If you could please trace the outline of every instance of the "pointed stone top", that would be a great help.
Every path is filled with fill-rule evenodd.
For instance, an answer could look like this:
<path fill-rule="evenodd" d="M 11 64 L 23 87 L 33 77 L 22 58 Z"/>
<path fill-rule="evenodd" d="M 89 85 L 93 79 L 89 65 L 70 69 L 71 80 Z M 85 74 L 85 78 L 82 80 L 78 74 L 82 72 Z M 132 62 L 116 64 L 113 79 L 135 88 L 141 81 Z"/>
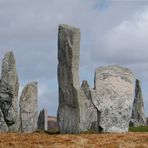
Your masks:
<path fill-rule="evenodd" d="M 137 85 L 141 85 L 141 81 L 137 79 L 136 78 L 136 83 Z"/>
<path fill-rule="evenodd" d="M 5 53 L 5 57 L 3 58 L 3 62 L 6 61 L 11 64 L 15 64 L 15 57 L 13 52 L 11 51 Z"/>
<path fill-rule="evenodd" d="M 14 56 L 14 53 L 11 51 L 7 51 L 5 54 L 5 56 Z"/>
<path fill-rule="evenodd" d="M 141 81 L 137 79 L 136 80 L 135 84 L 136 86 L 136 91 L 135 89 L 136 92 L 134 93 L 138 93 L 137 92 L 141 94 L 142 96 L 141 91 Z M 139 90 L 139 91 L 138 92 L 138 90 Z"/>
<path fill-rule="evenodd" d="M 40 111 L 47 112 L 47 109 L 44 108 Z"/>
<path fill-rule="evenodd" d="M 31 86 L 29 85 L 33 86 L 37 86 L 39 84 L 35 81 L 33 81 L 29 83 L 26 85 L 29 86 L 27 85 Z"/>
<path fill-rule="evenodd" d="M 87 80 L 83 80 L 82 83 L 81 88 L 89 88 L 89 84 L 88 84 Z"/>
<path fill-rule="evenodd" d="M 66 29 L 74 31 L 79 31 L 80 33 L 80 29 L 75 27 L 69 26 L 71 25 L 64 24 L 60 24 L 59 27 L 59 29 Z"/>

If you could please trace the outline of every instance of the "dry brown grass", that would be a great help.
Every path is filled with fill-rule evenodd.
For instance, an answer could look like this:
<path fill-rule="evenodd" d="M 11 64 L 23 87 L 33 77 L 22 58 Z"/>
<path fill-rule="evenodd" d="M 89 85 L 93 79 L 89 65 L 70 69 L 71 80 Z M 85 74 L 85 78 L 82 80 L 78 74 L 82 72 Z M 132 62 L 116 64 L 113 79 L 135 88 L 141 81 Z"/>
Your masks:
<path fill-rule="evenodd" d="M 0 148 L 148 148 L 148 133 L 133 133 L 115 134 L 90 134 L 70 135 L 51 135 L 43 133 L 22 134 L 13 133 L 1 133 L 0 136 Z"/>

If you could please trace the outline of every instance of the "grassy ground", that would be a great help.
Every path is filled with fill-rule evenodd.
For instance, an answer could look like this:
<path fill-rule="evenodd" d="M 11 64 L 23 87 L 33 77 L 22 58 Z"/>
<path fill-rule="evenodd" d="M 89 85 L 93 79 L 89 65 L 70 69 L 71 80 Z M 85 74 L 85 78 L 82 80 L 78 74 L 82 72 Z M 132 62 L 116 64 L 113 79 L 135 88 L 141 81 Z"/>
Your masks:
<path fill-rule="evenodd" d="M 148 126 L 142 126 L 138 127 L 130 127 L 129 130 L 131 132 L 148 132 Z"/>
<path fill-rule="evenodd" d="M 37 133 L 28 134 L 8 133 L 1 133 L 0 136 L 0 148 L 147 148 L 148 146 L 148 133 L 138 133 L 128 132 L 130 133 L 116 134 L 90 134 L 70 135 L 62 135 L 58 134 L 54 135 L 50 135 L 46 133 Z"/>

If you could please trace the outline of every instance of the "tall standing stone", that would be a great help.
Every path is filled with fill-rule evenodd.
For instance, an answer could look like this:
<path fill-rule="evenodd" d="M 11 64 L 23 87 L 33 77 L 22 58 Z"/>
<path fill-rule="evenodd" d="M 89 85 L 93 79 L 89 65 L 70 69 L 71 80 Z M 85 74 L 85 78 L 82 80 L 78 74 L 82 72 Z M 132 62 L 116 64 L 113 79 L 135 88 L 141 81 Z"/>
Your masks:
<path fill-rule="evenodd" d="M 1 81 L 0 86 L 0 107 L 4 116 L 4 119 L 9 129 L 9 131 L 18 131 L 18 98 L 19 84 L 18 75 L 16 69 L 15 58 L 13 52 L 7 52 L 5 55 L 4 59 L 2 61 Z"/>
<path fill-rule="evenodd" d="M 100 128 L 105 132 L 127 132 L 129 127 L 129 123 L 131 116 L 132 106 L 134 98 L 135 80 L 133 73 L 128 69 L 126 68 L 115 65 L 112 66 L 104 67 L 97 68 L 95 74 L 95 86 L 93 91 L 92 89 L 92 99 L 94 104 L 100 112 Z"/>
<path fill-rule="evenodd" d="M 80 83 L 79 80 L 79 70 L 80 50 L 80 30 L 76 28 L 66 25 L 61 25 L 59 26 L 58 39 L 58 73 L 59 93 L 59 106 L 57 115 L 58 119 L 58 123 L 60 128 L 61 133 L 79 133 L 79 120 L 80 116 L 79 111 L 79 102 L 78 104 L 79 96 Z"/>
<path fill-rule="evenodd" d="M 135 89 L 135 95 L 132 111 L 132 113 L 130 125 L 133 126 L 141 126 L 146 124 L 146 119 L 144 113 L 144 103 L 142 93 L 141 86 L 141 82 L 138 80 L 136 80 Z"/>
<path fill-rule="evenodd" d="M 99 118 L 97 109 L 93 104 L 91 95 L 91 91 L 89 87 L 88 83 L 85 79 L 82 83 L 80 91 L 80 97 L 79 101 L 80 113 L 80 131 L 96 131 L 96 133 L 99 129 Z"/>
<path fill-rule="evenodd" d="M 37 82 L 34 82 L 27 84 L 23 90 L 20 98 L 20 128 L 21 132 L 30 133 L 36 130 L 37 128 L 38 109 L 38 97 Z"/>
<path fill-rule="evenodd" d="M 38 119 L 38 129 L 43 130 L 48 130 L 48 124 L 47 126 L 48 121 L 48 117 L 47 110 L 43 109 L 44 110 L 40 111 Z"/>

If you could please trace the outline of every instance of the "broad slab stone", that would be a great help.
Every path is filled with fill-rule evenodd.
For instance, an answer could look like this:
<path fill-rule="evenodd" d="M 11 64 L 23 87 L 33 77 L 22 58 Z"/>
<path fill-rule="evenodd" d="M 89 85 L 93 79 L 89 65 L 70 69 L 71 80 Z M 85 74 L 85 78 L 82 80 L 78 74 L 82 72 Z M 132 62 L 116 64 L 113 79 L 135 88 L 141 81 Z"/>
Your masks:
<path fill-rule="evenodd" d="M 79 80 L 79 70 L 80 50 L 80 30 L 76 28 L 66 25 L 61 25 L 59 26 L 58 39 L 58 73 L 59 93 L 59 106 L 57 115 L 58 119 L 58 123 L 60 128 L 61 133 L 79 133 L 79 120 L 80 116 L 79 111 L 79 102 L 78 104 L 79 96 L 80 83 Z"/>
<path fill-rule="evenodd" d="M 37 82 L 33 82 L 31 83 L 26 85 L 22 92 L 20 99 L 20 128 L 21 132 L 30 133 L 36 130 L 37 128 L 38 109 L 38 95 Z"/>
<path fill-rule="evenodd" d="M 48 130 L 48 124 L 47 126 L 48 121 L 48 117 L 47 110 L 43 109 L 44 110 L 40 111 L 38 119 L 38 129 L 44 130 Z"/>
<path fill-rule="evenodd" d="M 6 124 L 8 125 L 9 131 L 18 131 L 18 98 L 19 84 L 18 75 L 16 69 L 15 58 L 13 52 L 7 52 L 5 55 L 4 59 L 2 61 L 1 79 L 0 88 L 0 107 L 3 113 Z"/>
<path fill-rule="evenodd" d="M 95 86 L 93 91 L 92 89 L 92 99 L 94 104 L 100 112 L 100 121 L 99 125 L 103 132 L 127 132 L 129 127 L 129 123 L 131 116 L 132 106 L 134 98 L 135 80 L 133 73 L 128 69 L 117 65 L 112 65 L 114 66 L 103 67 L 97 68 L 95 74 Z"/>
<path fill-rule="evenodd" d="M 9 130 L 7 125 L 4 119 L 3 113 L 2 112 L 0 108 L 0 132 L 7 132 Z"/>
<path fill-rule="evenodd" d="M 135 96 L 132 110 L 132 114 L 131 119 L 130 126 L 141 126 L 146 124 L 146 119 L 144 113 L 144 103 L 142 93 L 141 86 L 141 82 L 138 80 L 136 80 L 135 89 Z"/>
<path fill-rule="evenodd" d="M 80 91 L 80 97 L 79 101 L 80 113 L 80 131 L 97 131 L 95 132 L 99 131 L 99 125 L 98 112 L 96 108 L 93 104 L 91 95 L 91 91 L 89 87 L 88 83 L 85 79 L 82 83 Z"/>

